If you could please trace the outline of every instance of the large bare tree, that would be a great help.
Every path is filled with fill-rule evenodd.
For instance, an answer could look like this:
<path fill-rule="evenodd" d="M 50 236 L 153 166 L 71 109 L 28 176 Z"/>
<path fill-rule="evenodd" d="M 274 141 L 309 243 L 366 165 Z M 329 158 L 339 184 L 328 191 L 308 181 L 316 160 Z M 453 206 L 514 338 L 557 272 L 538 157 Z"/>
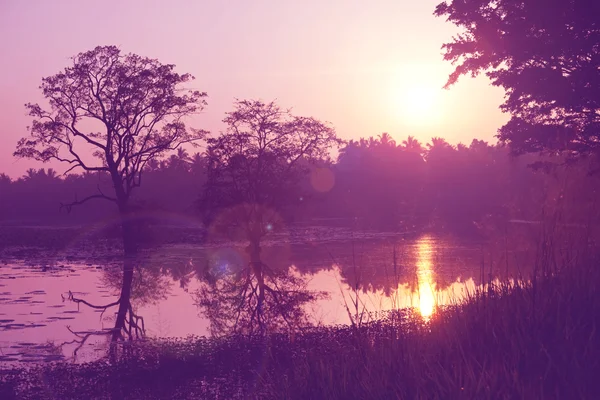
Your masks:
<path fill-rule="evenodd" d="M 81 300 L 76 300 L 97 308 L 119 307 L 113 333 L 114 340 L 127 336 L 131 338 L 136 334 L 143 333 L 139 318 L 134 314 L 130 299 L 137 250 L 134 226 L 131 218 L 132 208 L 130 200 L 133 190 L 141 185 L 144 168 L 147 164 L 186 143 L 194 144 L 205 136 L 205 131 L 186 128 L 184 119 L 200 111 L 205 105 L 206 93 L 181 87 L 195 78 L 189 74 L 175 73 L 175 66 L 134 54 L 123 54 L 116 46 L 98 46 L 92 50 L 73 56 L 71 65 L 55 75 L 43 79 L 40 88 L 48 102 L 47 108 L 37 104 L 25 104 L 33 120 L 28 136 L 19 141 L 14 156 L 47 162 L 53 160 L 69 164 L 67 172 L 78 169 L 103 173 L 110 177 L 114 191 L 108 194 L 101 191 L 67 205 L 67 209 L 94 199 L 104 199 L 115 203 L 120 213 L 124 254 L 123 280 L 119 300 L 107 305 L 95 306 Z"/>

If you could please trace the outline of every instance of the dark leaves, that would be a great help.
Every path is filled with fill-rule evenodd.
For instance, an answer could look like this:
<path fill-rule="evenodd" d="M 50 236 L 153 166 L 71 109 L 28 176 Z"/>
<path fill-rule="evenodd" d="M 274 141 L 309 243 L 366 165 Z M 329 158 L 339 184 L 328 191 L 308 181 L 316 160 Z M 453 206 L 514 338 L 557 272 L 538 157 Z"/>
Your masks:
<path fill-rule="evenodd" d="M 187 129 L 184 123 L 185 118 L 201 110 L 206 104 L 206 93 L 180 88 L 194 78 L 189 74 L 179 74 L 174 71 L 175 65 L 162 64 L 157 60 L 130 54 L 123 55 L 116 46 L 99 46 L 92 50 L 81 53 L 72 58 L 73 64 L 57 74 L 43 79 L 40 87 L 49 104 L 48 110 L 37 104 L 26 104 L 30 116 L 34 118 L 30 131 L 31 139 L 19 141 L 15 155 L 45 161 L 56 159 L 87 170 L 108 171 L 120 178 L 125 196 L 140 183 L 141 172 L 148 161 L 157 158 L 185 143 L 190 143 L 205 137 L 205 131 Z M 84 163 L 81 156 L 92 153 L 98 160 L 96 166 Z"/>
<path fill-rule="evenodd" d="M 593 152 L 598 147 L 597 130 L 600 114 L 600 47 L 600 3 L 590 0 L 561 1 L 555 0 L 542 2 L 538 0 L 517 1 L 513 0 L 457 0 L 438 4 L 434 14 L 445 17 L 464 31 L 451 42 L 444 44 L 444 58 L 456 64 L 455 71 L 450 75 L 446 87 L 452 86 L 463 75 L 476 75 L 484 71 L 495 85 L 505 89 L 507 97 L 501 109 L 512 114 L 514 120 L 501 130 L 499 137 L 511 144 L 516 152 L 548 150 L 555 152 L 559 143 L 563 150 L 575 151 L 579 154 Z"/>
<path fill-rule="evenodd" d="M 313 118 L 293 116 L 289 110 L 283 110 L 273 102 L 267 103 L 257 100 L 236 101 L 234 110 L 226 115 L 227 130 L 218 137 L 208 139 L 208 182 L 204 205 L 208 208 L 224 208 L 246 203 L 271 206 L 277 209 L 284 205 L 293 204 L 293 198 L 298 198 L 297 187 L 299 180 L 308 171 L 307 164 L 327 161 L 329 149 L 342 143 L 330 126 Z"/>

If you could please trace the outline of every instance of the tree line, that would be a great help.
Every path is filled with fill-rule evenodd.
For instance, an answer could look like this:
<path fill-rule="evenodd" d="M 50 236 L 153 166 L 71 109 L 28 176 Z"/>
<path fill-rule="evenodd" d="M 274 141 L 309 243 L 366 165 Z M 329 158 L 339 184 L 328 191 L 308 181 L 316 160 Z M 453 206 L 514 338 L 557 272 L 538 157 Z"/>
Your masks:
<path fill-rule="evenodd" d="M 378 136 L 349 141 L 340 147 L 338 159 L 311 165 L 293 190 L 288 186 L 294 182 L 280 178 L 279 186 L 264 190 L 263 196 L 286 195 L 286 199 L 277 199 L 278 217 L 287 224 L 312 221 L 316 223 L 357 224 L 364 228 L 408 230 L 414 226 L 451 229 L 456 233 L 471 231 L 488 218 L 540 220 L 544 203 L 554 197 L 552 190 L 565 194 L 576 190 L 578 201 L 584 201 L 582 195 L 586 188 L 593 192 L 595 187 L 584 184 L 593 165 L 580 163 L 553 169 L 555 174 L 547 174 L 543 157 L 536 155 L 512 156 L 508 147 L 499 143 L 492 144 L 476 139 L 469 145 L 452 145 L 437 137 L 425 144 L 410 136 L 399 144 L 387 132 Z M 97 222 L 114 216 L 115 212 L 108 202 L 98 201 L 87 204 L 85 208 L 67 207 L 73 202 L 95 192 L 109 193 L 111 189 L 110 176 L 102 172 L 71 173 L 65 176 L 52 169 L 31 169 L 21 178 L 12 180 L 5 174 L 0 174 L 0 218 L 4 224 L 47 225 L 79 225 Z M 168 215 L 179 214 L 182 220 L 189 219 L 210 224 L 209 214 L 217 212 L 229 201 L 229 206 L 239 203 L 244 194 L 240 192 L 237 199 L 230 193 L 222 194 L 224 199 L 212 198 L 219 206 L 209 204 L 205 194 L 215 186 L 208 186 L 210 154 L 179 149 L 163 160 L 154 160 L 144 168 L 144 185 L 133 195 L 132 204 L 150 220 L 153 215 L 157 223 L 170 223 Z M 570 175 L 568 188 L 559 177 L 558 173 Z"/>

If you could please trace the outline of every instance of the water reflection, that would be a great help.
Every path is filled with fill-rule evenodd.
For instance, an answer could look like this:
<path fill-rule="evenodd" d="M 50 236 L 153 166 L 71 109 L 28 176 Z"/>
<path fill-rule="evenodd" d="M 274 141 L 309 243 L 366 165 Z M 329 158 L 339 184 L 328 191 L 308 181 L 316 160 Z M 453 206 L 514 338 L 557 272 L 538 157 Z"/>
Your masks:
<path fill-rule="evenodd" d="M 203 316 L 207 318 L 210 324 L 210 331 L 213 336 L 220 336 L 232 334 L 250 334 L 283 331 L 294 331 L 310 324 L 306 306 L 325 297 L 326 293 L 308 289 L 306 280 L 294 269 L 273 269 L 261 264 L 260 269 L 251 264 L 238 268 L 228 265 L 224 269 L 219 262 L 215 267 L 205 270 L 199 289 L 193 293 L 194 300 Z"/>
<path fill-rule="evenodd" d="M 164 337 L 254 332 L 263 328 L 286 330 L 309 324 L 348 324 L 362 313 L 413 307 L 426 319 L 431 317 L 437 307 L 461 300 L 466 292 L 481 285 L 481 244 L 435 235 L 396 236 L 367 232 L 363 236 L 320 226 L 275 237 L 264 246 L 261 256 L 268 268 L 248 268 L 249 259 L 243 243 L 181 243 L 153 247 L 142 254 L 134 279 L 132 298 L 134 311 L 146 318 L 148 335 Z M 74 258 L 74 253 L 42 255 L 39 251 L 29 267 L 0 267 L 0 347 L 0 352 L 25 341 L 36 346 L 49 340 L 58 343 L 73 340 L 66 324 L 79 331 L 100 330 L 110 325 L 115 315 L 109 311 L 100 318 L 101 313 L 69 302 L 61 303 L 61 294 L 77 289 L 77 296 L 99 304 L 113 301 L 118 295 L 121 269 L 117 258 L 94 252 Z M 517 260 L 516 254 L 500 249 L 492 256 L 485 255 L 486 260 L 494 260 L 489 269 L 494 277 L 507 274 L 503 254 Z M 320 296 L 325 291 L 330 299 Z M 66 357 L 72 353 L 64 348 Z M 110 267 L 104 259 L 116 265 Z"/>
<path fill-rule="evenodd" d="M 346 310 L 347 319 L 328 320 L 327 323 L 356 323 L 365 322 L 387 311 L 413 308 L 427 321 L 432 317 L 437 307 L 454 304 L 463 300 L 469 292 L 474 291 L 479 284 L 470 274 L 462 275 L 459 269 L 461 258 L 448 258 L 447 252 L 450 247 L 436 236 L 426 234 L 417 238 L 409 244 L 404 243 L 403 251 L 399 251 L 400 257 L 393 257 L 393 264 L 391 269 L 384 265 L 378 268 L 335 264 L 332 271 L 323 271 L 315 274 L 313 281 L 330 283 L 320 285 L 319 288 L 326 288 L 329 292 L 337 290 L 341 293 L 335 300 L 342 305 L 338 308 Z M 329 310 L 329 315 L 340 315 L 340 311 L 334 311 L 331 304 L 321 304 Z M 348 305 L 352 306 L 352 313 L 348 312 Z M 337 288 L 334 282 L 338 282 Z"/>
<path fill-rule="evenodd" d="M 434 296 L 435 290 L 435 284 L 433 278 L 433 251 L 432 238 L 428 235 L 419 238 L 416 244 L 417 258 L 417 271 L 418 285 L 419 301 L 418 308 L 422 316 L 427 319 L 433 314 L 435 306 L 435 300 Z"/>

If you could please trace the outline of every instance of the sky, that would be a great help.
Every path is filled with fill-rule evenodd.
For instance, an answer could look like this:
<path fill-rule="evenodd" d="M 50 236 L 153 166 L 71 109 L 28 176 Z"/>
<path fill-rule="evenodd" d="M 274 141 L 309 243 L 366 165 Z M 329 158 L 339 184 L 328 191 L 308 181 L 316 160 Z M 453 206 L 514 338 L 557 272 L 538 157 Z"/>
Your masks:
<path fill-rule="evenodd" d="M 191 87 L 208 93 L 208 105 L 201 114 L 188 121 L 188 125 L 217 133 L 223 129 L 222 119 L 236 98 L 274 100 L 297 115 L 314 117 L 331 123 L 341 137 L 347 139 L 374 136 L 387 132 L 399 142 L 411 134 L 426 143 L 433 136 L 445 137 L 450 143 L 469 143 L 475 138 L 495 142 L 495 134 L 508 118 L 497 109 L 504 99 L 502 89 L 492 87 L 485 75 L 475 78 L 465 77 L 449 90 L 441 89 L 453 67 L 443 60 L 441 46 L 458 32 L 453 25 L 432 15 L 438 0 L 302 0 L 103 0 L 0 0 L 0 147 L 0 171 L 17 178 L 28 168 L 45 166 L 35 161 L 13 159 L 12 153 L 19 138 L 26 136 L 30 120 L 23 105 L 28 102 L 44 104 L 39 87 L 42 78 L 59 72 L 70 63 L 70 57 L 99 45 L 116 45 L 125 53 L 131 52 L 176 65 L 179 73 L 189 72 L 196 77 Z"/>

